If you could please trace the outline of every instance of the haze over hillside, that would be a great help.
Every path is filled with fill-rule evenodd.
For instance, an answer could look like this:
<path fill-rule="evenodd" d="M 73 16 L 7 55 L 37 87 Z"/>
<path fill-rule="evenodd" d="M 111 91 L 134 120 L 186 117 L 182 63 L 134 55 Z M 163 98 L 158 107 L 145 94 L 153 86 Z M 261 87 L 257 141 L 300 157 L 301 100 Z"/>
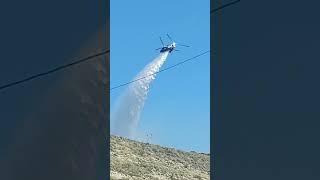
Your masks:
<path fill-rule="evenodd" d="M 111 143 L 110 141 L 111 151 L 110 153 L 111 157 L 111 180 L 146 180 L 144 179 L 153 180 L 163 180 L 167 179 L 178 180 L 205 180 L 209 179 L 210 171 L 210 155 L 208 154 L 192 152 L 186 152 L 170 148 L 163 147 L 146 143 L 139 142 L 116 136 L 111 136 Z"/>

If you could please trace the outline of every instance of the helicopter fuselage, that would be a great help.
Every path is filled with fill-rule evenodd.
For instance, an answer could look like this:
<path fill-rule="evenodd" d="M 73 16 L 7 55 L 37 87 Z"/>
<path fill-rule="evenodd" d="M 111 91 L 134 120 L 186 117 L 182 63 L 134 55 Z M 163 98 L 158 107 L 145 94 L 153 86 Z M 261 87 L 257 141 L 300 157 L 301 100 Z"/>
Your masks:
<path fill-rule="evenodd" d="M 163 52 L 169 51 L 170 54 L 174 49 L 175 49 L 176 45 L 174 42 L 173 43 L 169 45 L 162 48 L 161 48 L 160 52 L 162 53 Z"/>

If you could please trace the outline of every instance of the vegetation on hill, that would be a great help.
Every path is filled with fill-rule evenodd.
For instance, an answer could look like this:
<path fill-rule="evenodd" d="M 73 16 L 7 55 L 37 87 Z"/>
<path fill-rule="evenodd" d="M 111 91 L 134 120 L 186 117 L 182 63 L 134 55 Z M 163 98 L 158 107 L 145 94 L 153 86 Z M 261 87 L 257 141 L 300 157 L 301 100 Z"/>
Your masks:
<path fill-rule="evenodd" d="M 210 169 L 210 161 L 209 154 L 192 152 L 185 152 L 171 148 L 161 147 L 162 146 L 139 142 L 116 136 L 111 136 L 111 153 L 110 151 L 111 159 L 111 180 L 164 180 L 168 179 L 173 180 L 205 180 L 209 179 Z"/>

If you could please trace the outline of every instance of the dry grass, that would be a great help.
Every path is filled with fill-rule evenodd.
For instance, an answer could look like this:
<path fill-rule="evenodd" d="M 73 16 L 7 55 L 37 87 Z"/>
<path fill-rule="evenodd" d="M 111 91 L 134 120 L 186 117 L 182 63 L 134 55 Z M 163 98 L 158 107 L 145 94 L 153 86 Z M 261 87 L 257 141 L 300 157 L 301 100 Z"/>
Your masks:
<path fill-rule="evenodd" d="M 210 159 L 208 154 L 192 152 L 186 152 L 151 144 L 138 142 L 115 136 L 111 136 L 111 180 L 146 180 L 144 179 L 153 180 L 163 180 L 167 179 L 176 180 L 204 180 L 209 179 Z"/>

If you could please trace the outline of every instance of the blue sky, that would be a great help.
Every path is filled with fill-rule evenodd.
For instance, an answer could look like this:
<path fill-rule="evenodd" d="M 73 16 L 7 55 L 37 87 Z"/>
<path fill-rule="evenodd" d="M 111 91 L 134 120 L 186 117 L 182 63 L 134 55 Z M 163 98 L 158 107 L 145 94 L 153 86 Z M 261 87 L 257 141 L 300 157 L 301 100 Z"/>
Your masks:
<path fill-rule="evenodd" d="M 171 53 L 162 69 L 210 49 L 210 29 L 209 0 L 201 1 L 175 1 L 165 0 L 159 1 L 141 0 L 133 1 L 111 0 L 110 26 L 111 68 L 110 86 L 113 87 L 125 82 L 132 80 L 140 70 L 152 60 L 159 55 L 159 51 L 154 50 L 162 46 L 158 37 L 162 35 L 163 41 L 170 43 L 166 36 L 168 32 L 175 41 L 192 46 L 190 48 L 182 47 L 176 48 L 182 51 Z M 140 119 L 138 130 L 143 133 L 153 133 L 152 143 L 163 145 L 189 151 L 209 152 L 210 140 L 210 67 L 210 60 L 209 53 L 195 60 L 157 75 L 156 80 L 152 83 L 150 92 Z M 111 111 L 117 97 L 124 92 L 126 87 L 122 87 L 111 91 Z"/>

